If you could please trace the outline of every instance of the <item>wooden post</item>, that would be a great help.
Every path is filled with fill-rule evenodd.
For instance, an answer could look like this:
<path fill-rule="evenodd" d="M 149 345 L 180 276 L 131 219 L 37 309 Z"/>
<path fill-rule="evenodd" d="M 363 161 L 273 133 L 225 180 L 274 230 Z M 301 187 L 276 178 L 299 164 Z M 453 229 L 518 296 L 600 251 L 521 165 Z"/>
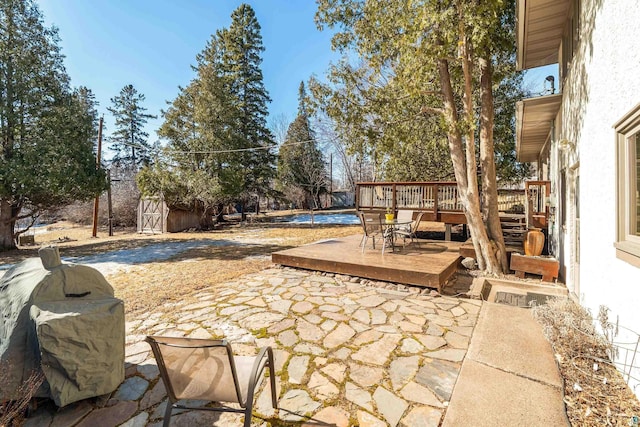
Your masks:
<path fill-rule="evenodd" d="M 111 181 L 111 176 L 110 169 L 108 169 L 107 172 L 108 187 L 107 191 L 108 203 L 108 234 L 109 236 L 113 236 L 113 215 L 112 204 Z"/>
<path fill-rule="evenodd" d="M 434 204 L 433 208 L 434 216 L 434 221 L 438 222 L 437 211 L 438 213 L 439 193 L 439 186 L 440 185 L 436 184 L 433 187 L 433 196 Z"/>
<path fill-rule="evenodd" d="M 99 122 L 98 141 L 96 159 L 96 169 L 99 170 L 101 166 L 101 151 L 102 137 L 103 121 L 103 117 L 100 117 Z M 97 237 L 97 228 L 98 218 L 99 200 L 100 194 L 98 194 L 95 199 L 94 203 L 93 216 L 93 222 L 92 237 Z"/>
<path fill-rule="evenodd" d="M 393 183 L 392 186 L 392 210 L 394 214 L 396 213 L 396 209 L 397 205 L 396 200 L 396 183 Z"/>

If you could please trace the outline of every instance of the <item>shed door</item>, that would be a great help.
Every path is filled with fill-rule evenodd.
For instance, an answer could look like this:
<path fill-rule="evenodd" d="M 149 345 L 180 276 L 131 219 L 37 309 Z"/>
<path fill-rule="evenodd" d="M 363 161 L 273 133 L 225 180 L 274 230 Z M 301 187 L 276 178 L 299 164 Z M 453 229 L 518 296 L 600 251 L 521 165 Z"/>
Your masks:
<path fill-rule="evenodd" d="M 139 231 L 144 233 L 161 234 L 163 231 L 163 207 L 164 203 L 161 197 L 150 197 L 141 199 L 141 226 Z"/>

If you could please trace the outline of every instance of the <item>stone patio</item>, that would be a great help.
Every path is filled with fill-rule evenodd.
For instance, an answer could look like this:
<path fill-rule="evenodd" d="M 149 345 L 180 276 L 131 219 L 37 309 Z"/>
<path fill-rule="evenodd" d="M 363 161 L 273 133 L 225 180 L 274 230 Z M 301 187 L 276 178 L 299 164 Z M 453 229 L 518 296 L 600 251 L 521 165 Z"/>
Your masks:
<path fill-rule="evenodd" d="M 438 426 L 447 407 L 480 310 L 481 302 L 420 293 L 418 288 L 380 283 L 360 283 L 360 279 L 284 268 L 272 268 L 216 287 L 200 294 L 198 303 L 166 305 L 138 319 L 127 319 L 126 380 L 112 395 L 75 403 L 60 410 L 44 405 L 27 421 L 26 426 L 161 426 L 167 398 L 149 347 L 143 340 L 147 334 L 229 339 L 237 354 L 255 354 L 258 347 L 272 345 L 275 355 L 280 410 L 271 409 L 268 386 L 258 393 L 252 423 L 257 426 L 284 425 L 309 426 Z M 171 426 L 236 426 L 241 424 L 242 414 L 195 411 L 174 411 Z"/>

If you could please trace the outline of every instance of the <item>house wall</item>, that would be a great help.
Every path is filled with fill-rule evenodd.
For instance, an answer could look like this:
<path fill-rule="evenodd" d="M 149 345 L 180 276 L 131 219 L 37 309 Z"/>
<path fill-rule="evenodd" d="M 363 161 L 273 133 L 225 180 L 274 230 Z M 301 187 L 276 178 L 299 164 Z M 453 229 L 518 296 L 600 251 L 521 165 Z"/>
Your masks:
<path fill-rule="evenodd" d="M 569 190 L 565 198 L 569 226 L 566 231 L 564 244 L 559 246 L 569 270 L 567 274 L 568 286 L 584 306 L 596 316 L 600 305 L 610 308 L 609 318 L 614 321 L 619 317 L 620 324 L 640 333 L 640 269 L 618 259 L 613 244 L 616 237 L 616 169 L 614 124 L 640 102 L 640 39 L 637 28 L 640 21 L 640 2 L 624 0 L 593 0 L 582 2 L 580 33 L 580 42 L 563 84 L 562 129 L 559 137 L 577 143 L 576 149 L 558 153 L 558 174 L 565 170 L 569 179 L 579 173 L 580 220 L 579 269 L 571 272 L 571 261 L 577 248 L 574 235 L 575 224 L 571 221 L 572 209 Z M 640 395 L 640 386 L 635 386 L 635 393 Z"/>

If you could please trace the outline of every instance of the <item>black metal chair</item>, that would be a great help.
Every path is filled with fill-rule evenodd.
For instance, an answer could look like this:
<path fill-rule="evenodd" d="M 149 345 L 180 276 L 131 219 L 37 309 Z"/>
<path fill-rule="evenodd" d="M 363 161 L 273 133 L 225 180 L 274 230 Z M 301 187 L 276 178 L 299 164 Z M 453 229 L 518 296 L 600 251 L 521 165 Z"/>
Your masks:
<path fill-rule="evenodd" d="M 362 252 L 364 253 L 367 242 L 369 238 L 372 238 L 372 246 L 375 250 L 375 238 L 378 236 L 383 236 L 383 229 L 381 221 L 381 214 L 377 213 L 368 213 L 360 212 L 359 215 L 363 229 L 364 234 L 360 244 L 362 247 Z"/>
<path fill-rule="evenodd" d="M 165 413 L 163 426 L 168 427 L 173 409 L 184 409 L 245 413 L 244 427 L 250 427 L 255 389 L 260 383 L 266 368 L 268 367 L 271 390 L 272 406 L 277 409 L 277 402 L 273 353 L 270 347 L 263 347 L 257 356 L 234 356 L 230 344 L 225 340 L 148 336 L 145 341 L 150 344 L 158 365 L 161 378 L 166 388 L 169 400 Z M 204 400 L 214 402 L 231 402 L 238 403 L 242 409 L 224 406 L 214 407 L 193 407 L 178 403 L 182 399 Z"/>

